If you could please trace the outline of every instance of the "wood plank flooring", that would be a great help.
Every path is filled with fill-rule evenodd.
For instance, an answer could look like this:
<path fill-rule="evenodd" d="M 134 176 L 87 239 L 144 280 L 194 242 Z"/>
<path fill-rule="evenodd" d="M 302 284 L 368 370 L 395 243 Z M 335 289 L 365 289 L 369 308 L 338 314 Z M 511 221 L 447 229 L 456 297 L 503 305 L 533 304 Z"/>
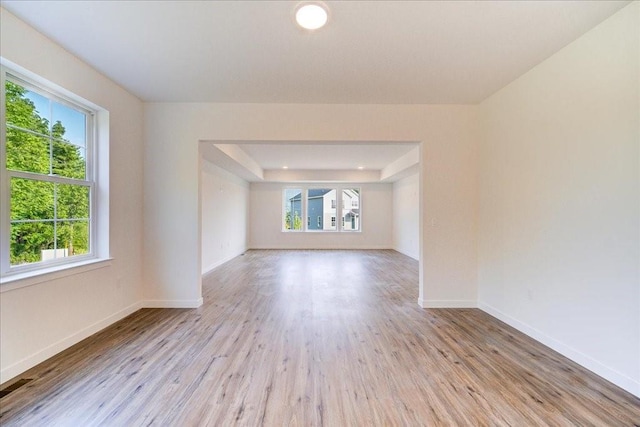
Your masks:
<path fill-rule="evenodd" d="M 250 251 L 215 270 L 203 280 L 204 306 L 198 309 L 143 309 L 20 376 L 34 380 L 0 400 L 1 425 L 129 426 L 148 425 L 175 426 L 290 426 L 414 425 L 495 426 L 640 426 L 640 400 L 477 309 L 422 309 L 417 306 L 418 262 L 392 251 Z"/>

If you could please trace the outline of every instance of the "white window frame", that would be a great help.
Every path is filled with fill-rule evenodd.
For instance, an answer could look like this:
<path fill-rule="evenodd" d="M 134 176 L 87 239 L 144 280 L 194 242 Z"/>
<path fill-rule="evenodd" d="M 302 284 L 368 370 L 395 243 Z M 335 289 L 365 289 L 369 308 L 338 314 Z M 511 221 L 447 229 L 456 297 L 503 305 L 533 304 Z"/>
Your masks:
<path fill-rule="evenodd" d="M 332 233 L 340 231 L 337 228 L 333 229 L 325 229 L 323 228 L 325 224 L 324 217 L 324 211 L 319 215 L 316 214 L 316 218 L 315 222 L 317 228 L 314 229 L 310 228 L 310 222 L 308 225 L 307 229 L 303 230 L 306 232 L 313 233 Z M 337 195 L 339 190 L 337 186 L 317 185 L 309 185 L 304 187 L 304 202 L 305 208 L 308 214 L 309 206 L 309 191 L 314 190 L 335 190 Z M 335 210 L 337 215 L 337 206 L 338 201 L 336 199 L 336 207 L 333 207 L 334 204 L 332 200 L 331 209 Z"/>
<path fill-rule="evenodd" d="M 282 220 L 281 229 L 282 232 L 291 233 L 295 233 L 304 232 L 307 226 L 304 222 L 304 218 L 306 214 L 306 207 L 304 202 L 305 198 L 304 193 L 305 190 L 301 187 L 293 186 L 283 187 L 281 193 L 282 205 L 281 222 Z M 290 229 L 286 229 L 286 222 L 285 217 L 286 213 L 285 192 L 288 190 L 299 190 L 301 193 L 301 207 L 300 218 L 302 223 L 302 227 L 300 230 Z"/>
<path fill-rule="evenodd" d="M 306 217 L 308 221 L 304 222 L 301 230 L 285 230 L 285 219 L 284 202 L 283 205 L 283 210 L 281 215 L 282 219 L 282 232 L 291 233 L 289 232 L 331 233 L 339 232 L 352 233 L 357 233 L 362 232 L 363 223 L 362 222 L 362 189 L 361 185 L 335 185 L 331 186 L 311 184 L 309 185 L 291 185 L 283 186 L 281 190 L 281 198 L 284 200 L 285 191 L 292 189 L 301 190 L 301 202 L 302 218 Z M 332 226 L 336 228 L 333 230 L 322 230 L 310 229 L 311 216 L 309 216 L 308 207 L 308 191 L 316 189 L 327 189 L 336 190 L 336 204 L 335 208 L 336 214 L 335 226 L 332 220 Z M 358 189 L 359 197 L 358 209 L 360 210 L 359 215 L 359 226 L 358 230 L 351 230 L 345 229 L 344 218 L 342 215 L 342 210 L 343 206 L 342 195 L 343 190 L 351 190 Z M 338 216 L 342 218 L 342 221 L 337 221 Z M 323 218 L 319 216 L 318 219 Z"/>
<path fill-rule="evenodd" d="M 0 66 L 0 227 L 1 234 L 0 243 L 0 283 L 4 284 L 14 280 L 19 280 L 72 267 L 85 265 L 108 258 L 108 217 L 99 219 L 105 215 L 105 208 L 108 216 L 108 184 L 99 189 L 99 180 L 108 170 L 108 163 L 100 165 L 106 170 L 102 174 L 98 174 L 98 151 L 105 157 L 104 162 L 108 162 L 108 151 L 97 148 L 98 134 L 98 123 L 108 125 L 108 113 L 92 104 L 50 82 L 47 81 L 0 58 L 3 62 Z M 68 178 L 58 176 L 8 170 L 6 166 L 6 90 L 5 85 L 7 80 L 12 81 L 35 93 L 84 113 L 87 119 L 85 149 L 86 167 L 84 180 Z M 35 178 L 41 182 L 47 182 L 85 186 L 89 188 L 89 253 L 80 255 L 14 266 L 10 266 L 10 181 L 11 177 L 29 179 Z M 108 139 L 108 130 L 100 131 L 103 139 Z M 98 200 L 105 200 L 104 207 L 98 208 Z M 98 233 L 99 221 L 104 230 Z M 102 122 L 97 118 L 101 114 Z M 100 190 L 103 194 L 99 195 Z"/>
<path fill-rule="evenodd" d="M 362 188 L 359 186 L 344 186 L 340 188 L 340 193 L 339 197 L 337 197 L 340 201 L 340 217 L 342 218 L 341 225 L 341 231 L 351 233 L 357 233 L 362 231 L 362 211 L 361 207 L 362 203 Z M 357 230 L 349 229 L 345 229 L 345 220 L 342 214 L 343 206 L 343 199 L 342 194 L 343 190 L 358 190 L 358 199 L 357 208 L 359 211 L 358 219 L 359 221 L 359 226 Z M 356 208 L 352 203 L 352 208 Z"/>

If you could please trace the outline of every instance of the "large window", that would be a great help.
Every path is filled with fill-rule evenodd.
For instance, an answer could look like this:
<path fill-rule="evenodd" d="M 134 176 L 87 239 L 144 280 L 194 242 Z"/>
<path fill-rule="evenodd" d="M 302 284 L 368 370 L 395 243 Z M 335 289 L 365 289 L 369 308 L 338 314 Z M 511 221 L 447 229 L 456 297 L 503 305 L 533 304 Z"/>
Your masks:
<path fill-rule="evenodd" d="M 342 226 L 344 231 L 359 231 L 360 227 L 360 189 L 356 188 L 342 189 Z"/>
<path fill-rule="evenodd" d="M 303 227 L 302 222 L 303 215 L 302 210 L 303 205 L 302 200 L 303 189 L 285 189 L 283 193 L 283 230 L 290 231 L 302 231 Z"/>
<path fill-rule="evenodd" d="M 360 188 L 298 188 L 292 189 L 288 188 L 283 190 L 283 231 L 360 231 Z M 336 218 L 342 219 L 339 223 Z M 306 222 L 301 220 L 306 217 Z"/>
<path fill-rule="evenodd" d="M 307 203 L 306 203 L 308 215 L 318 220 L 316 222 L 312 221 L 307 230 L 324 231 L 336 231 L 335 221 L 331 221 L 331 218 L 336 216 L 336 189 L 324 188 L 319 189 L 308 189 L 307 192 Z"/>
<path fill-rule="evenodd" d="M 95 183 L 93 155 L 94 117 L 90 109 L 55 94 L 43 87 L 16 76 L 3 68 L 2 73 L 3 92 L 1 145 L 0 158 L 2 165 L 2 275 L 76 261 L 92 257 L 94 252 L 94 219 L 92 214 L 94 205 Z"/>

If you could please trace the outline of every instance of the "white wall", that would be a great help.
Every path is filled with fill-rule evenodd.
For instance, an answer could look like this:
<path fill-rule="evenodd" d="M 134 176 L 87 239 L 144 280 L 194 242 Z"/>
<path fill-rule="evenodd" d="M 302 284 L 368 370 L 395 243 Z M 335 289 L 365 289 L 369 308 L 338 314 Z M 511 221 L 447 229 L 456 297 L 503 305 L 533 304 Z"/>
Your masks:
<path fill-rule="evenodd" d="M 330 188 L 357 187 L 361 188 L 361 232 L 282 232 L 282 192 L 284 187 L 296 186 L 277 183 L 251 183 L 250 245 L 251 249 L 388 249 L 392 248 L 391 220 L 392 216 L 392 184 L 319 184 L 305 183 L 304 186 Z"/>
<path fill-rule="evenodd" d="M 371 105 L 322 105 L 167 103 L 145 103 L 145 169 L 144 191 L 145 219 L 144 224 L 145 246 L 144 254 L 145 298 L 159 305 L 197 306 L 201 300 L 201 269 L 198 182 L 199 140 L 222 141 L 300 141 L 422 141 L 422 157 L 423 177 L 421 199 L 425 221 L 435 226 L 423 227 L 423 261 L 420 274 L 420 303 L 431 306 L 476 306 L 476 253 L 477 137 L 478 133 L 477 106 Z"/>
<path fill-rule="evenodd" d="M 637 1 L 478 106 L 202 104 L 146 104 L 144 109 L 136 98 L 3 9 L 0 15 L 0 51 L 2 56 L 110 111 L 110 236 L 112 261 L 107 267 L 52 277 L 30 286 L 3 292 L 0 299 L 0 379 L 1 383 L 140 307 L 144 297 L 148 306 L 197 306 L 201 301 L 200 280 L 203 262 L 201 238 L 210 233 L 202 221 L 200 203 L 198 139 L 225 140 L 423 141 L 420 204 L 424 209 L 418 225 L 422 227 L 421 303 L 430 306 L 474 306 L 478 276 L 480 306 L 640 396 L 640 212 L 638 48 L 639 6 Z M 480 152 L 480 186 L 476 191 L 478 109 L 482 116 L 484 138 Z M 476 211 L 480 221 L 478 249 L 476 253 Z M 142 257 L 141 229 L 144 233 L 145 251 Z M 144 264 L 144 290 L 140 285 Z M 141 200 L 144 189 L 144 222 Z"/>
<path fill-rule="evenodd" d="M 415 259 L 419 259 L 419 174 L 412 175 L 393 183 L 393 196 L 392 200 L 393 214 L 393 223 L 392 227 L 393 239 L 393 249 Z"/>
<path fill-rule="evenodd" d="M 201 179 L 200 183 L 201 201 L 202 235 L 202 274 L 247 251 L 249 220 L 249 184 L 245 181 L 238 177 L 205 160 L 201 159 Z"/>
<path fill-rule="evenodd" d="M 139 308 L 142 297 L 142 257 L 142 131 L 143 107 L 139 100 L 3 9 L 0 14 L 0 52 L 4 58 L 110 111 L 110 252 L 113 259 L 108 266 L 92 271 L 75 270 L 73 275 L 50 275 L 42 277 L 43 281 L 30 286 L 2 292 L 0 296 L 0 355 L 1 367 L 0 382 L 5 382 L 18 374 Z"/>
<path fill-rule="evenodd" d="M 479 264 L 479 306 L 635 394 L 640 396 L 640 173 L 639 164 L 640 124 L 639 57 L 640 4 L 636 1 L 481 104 L 484 138 L 480 151 Z"/>

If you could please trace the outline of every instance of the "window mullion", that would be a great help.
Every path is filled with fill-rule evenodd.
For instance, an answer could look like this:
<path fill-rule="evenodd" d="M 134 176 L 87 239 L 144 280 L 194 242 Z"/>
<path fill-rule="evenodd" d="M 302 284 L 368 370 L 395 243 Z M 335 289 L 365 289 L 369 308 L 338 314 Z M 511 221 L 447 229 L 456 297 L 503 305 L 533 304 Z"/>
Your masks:
<path fill-rule="evenodd" d="M 6 96 L 5 92 L 6 72 L 4 66 L 0 66 L 0 167 L 0 261 L 0 274 L 3 275 L 10 270 L 10 258 L 9 253 L 10 247 L 9 240 L 10 233 L 9 192 L 9 181 L 6 166 Z"/>
<path fill-rule="evenodd" d="M 20 171 L 8 170 L 7 174 L 9 178 L 15 177 L 18 178 L 33 180 L 48 182 L 60 184 L 76 185 L 80 186 L 91 187 L 92 183 L 91 181 L 79 180 L 80 179 L 67 178 L 55 175 L 47 175 L 30 172 L 24 172 Z"/>
<path fill-rule="evenodd" d="M 302 229 L 304 232 L 308 231 L 309 221 L 308 217 L 307 194 L 308 189 L 306 188 L 301 188 L 301 208 L 302 220 L 303 224 Z"/>
<path fill-rule="evenodd" d="M 38 137 L 49 138 L 49 135 L 40 133 L 33 130 L 14 125 L 9 123 L 6 124 L 7 128 L 9 128 L 14 129 L 19 131 L 31 134 Z"/>
<path fill-rule="evenodd" d="M 0 73 L 1 86 L 0 97 L 0 223 L 1 239 L 0 275 L 4 276 L 33 271 L 38 272 L 43 268 L 82 261 L 95 257 L 96 239 L 96 187 L 94 137 L 96 130 L 92 112 L 73 101 L 74 95 L 58 95 L 48 89 L 49 85 L 35 76 L 28 81 L 2 66 Z M 59 248 L 69 248 L 68 254 L 57 254 Z M 7 111 L 7 104 L 24 107 Z M 40 221 L 50 223 L 47 227 L 37 226 Z M 11 131 L 10 142 L 7 133 L 8 127 Z M 11 221 L 12 215 L 20 220 Z M 6 169 L 9 164 L 13 169 Z"/>
<path fill-rule="evenodd" d="M 343 204 L 342 193 L 343 191 L 341 187 L 337 187 L 336 190 L 336 213 L 335 211 L 336 217 L 336 231 L 341 232 L 343 228 L 338 225 L 338 222 L 339 224 L 338 218 L 342 216 L 343 208 Z"/>
<path fill-rule="evenodd" d="M 49 142 L 49 174 L 53 176 L 53 141 L 52 128 L 53 108 L 51 99 L 48 100 L 49 107 L 48 118 L 48 124 L 49 136 L 48 134 Z"/>
<path fill-rule="evenodd" d="M 54 224 L 53 222 L 54 228 L 54 244 L 53 242 L 54 250 L 54 258 L 57 258 L 57 250 L 58 232 L 57 234 L 58 217 L 57 213 L 58 207 L 57 197 L 58 191 L 58 184 L 54 182 L 54 204 L 53 208 L 54 212 L 54 218 L 53 216 Z"/>

